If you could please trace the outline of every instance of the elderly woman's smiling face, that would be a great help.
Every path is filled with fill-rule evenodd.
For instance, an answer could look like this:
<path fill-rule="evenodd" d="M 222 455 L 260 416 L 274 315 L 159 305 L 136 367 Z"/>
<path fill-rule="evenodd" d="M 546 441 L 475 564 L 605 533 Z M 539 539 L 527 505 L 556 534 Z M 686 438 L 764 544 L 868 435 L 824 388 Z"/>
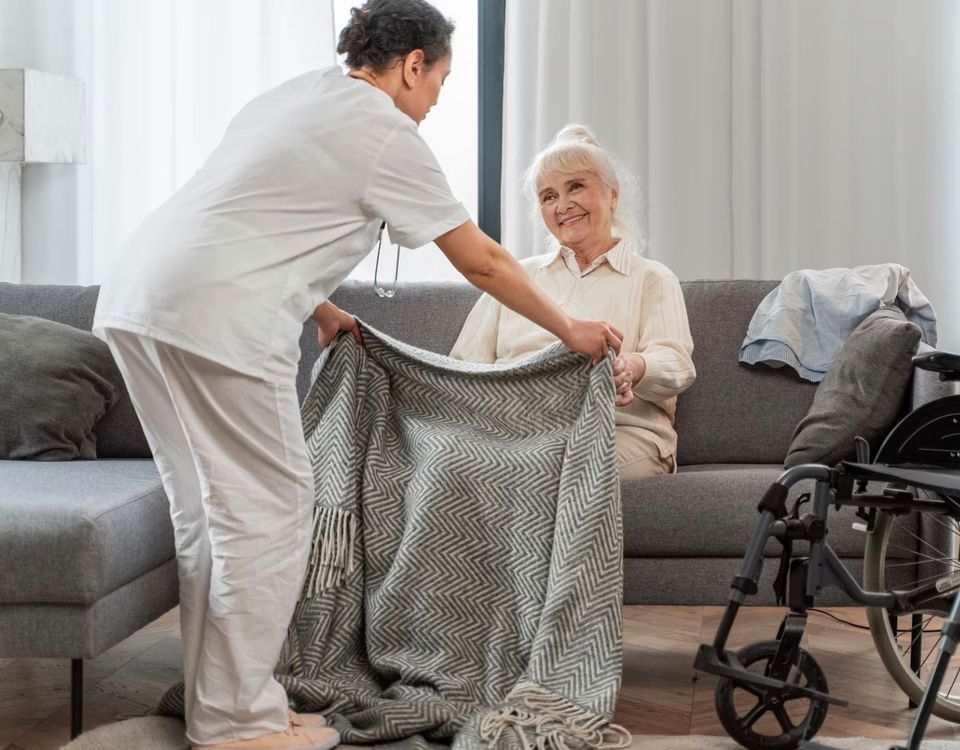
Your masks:
<path fill-rule="evenodd" d="M 565 173 L 546 172 L 538 182 L 538 197 L 542 218 L 547 228 L 560 243 L 576 251 L 581 249 L 588 250 L 595 245 L 608 244 L 612 237 L 612 216 L 616 203 L 616 193 L 594 172 Z"/>

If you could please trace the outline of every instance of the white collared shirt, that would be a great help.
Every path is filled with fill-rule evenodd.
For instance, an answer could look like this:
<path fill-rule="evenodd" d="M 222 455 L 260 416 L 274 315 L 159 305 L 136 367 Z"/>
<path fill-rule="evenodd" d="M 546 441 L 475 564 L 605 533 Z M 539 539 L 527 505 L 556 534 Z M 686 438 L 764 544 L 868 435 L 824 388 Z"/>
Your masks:
<path fill-rule="evenodd" d="M 588 267 L 581 269 L 574 252 L 571 248 L 564 246 L 559 246 L 558 250 L 541 256 L 542 262 L 539 268 L 545 268 L 556 262 L 558 258 L 562 260 L 566 267 L 575 278 L 584 277 L 606 262 L 618 273 L 626 276 L 629 272 L 629 261 L 627 243 L 620 241 L 613 248 L 595 258 Z"/>
<path fill-rule="evenodd" d="M 677 395 L 690 386 L 696 377 L 691 357 L 693 345 L 679 279 L 663 264 L 638 255 L 630 242 L 623 240 L 581 271 L 572 250 L 563 246 L 553 252 L 521 261 L 522 266 L 538 286 L 571 317 L 592 320 L 604 320 L 618 327 L 624 335 L 623 352 L 642 354 L 647 371 L 634 388 L 635 399 L 628 405 L 615 410 L 618 434 L 625 429 L 637 438 L 637 454 L 650 450 L 643 444 L 652 442 L 663 459 L 676 454 L 677 439 L 673 426 Z M 472 362 L 511 363 L 557 342 L 556 337 L 484 294 L 470 313 L 450 356 Z"/>
<path fill-rule="evenodd" d="M 303 321 L 325 300 L 372 249 L 382 219 L 388 223 L 391 240 L 414 249 L 465 223 L 470 215 L 452 195 L 442 171 L 411 118 L 399 110 L 387 93 L 334 67 L 304 74 L 258 96 L 233 117 L 221 142 L 196 174 L 141 224 L 122 250 L 113 276 L 101 288 L 93 329 L 118 328 L 160 340 L 248 374 L 272 380 L 295 377 Z"/>

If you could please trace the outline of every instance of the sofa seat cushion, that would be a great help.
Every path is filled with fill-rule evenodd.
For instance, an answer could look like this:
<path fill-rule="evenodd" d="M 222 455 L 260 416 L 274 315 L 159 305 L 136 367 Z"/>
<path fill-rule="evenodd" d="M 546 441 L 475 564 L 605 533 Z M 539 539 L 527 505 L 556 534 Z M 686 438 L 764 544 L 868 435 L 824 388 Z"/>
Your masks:
<path fill-rule="evenodd" d="M 152 459 L 99 460 L 91 461 L 56 462 L 0 461 L 0 603 L 71 603 L 88 605 L 175 557 L 174 539 L 167 498 Z"/>
<path fill-rule="evenodd" d="M 782 466 L 747 464 L 703 464 L 680 467 L 678 474 L 647 478 L 622 484 L 625 557 L 696 558 L 700 557 L 739 558 L 744 554 L 759 518 L 757 506 L 765 491 L 783 472 Z M 862 557 L 865 534 L 852 528 L 854 521 L 859 521 L 853 508 L 845 507 L 838 511 L 831 507 L 828 516 L 828 542 L 840 557 Z M 813 481 L 793 486 L 788 497 L 788 509 L 800 493 L 813 490 Z M 781 545 L 772 539 L 765 548 L 768 556 L 780 555 Z M 805 551 L 807 543 L 799 542 L 795 544 L 795 554 Z M 809 511 L 812 506 L 806 505 L 803 512 Z"/>

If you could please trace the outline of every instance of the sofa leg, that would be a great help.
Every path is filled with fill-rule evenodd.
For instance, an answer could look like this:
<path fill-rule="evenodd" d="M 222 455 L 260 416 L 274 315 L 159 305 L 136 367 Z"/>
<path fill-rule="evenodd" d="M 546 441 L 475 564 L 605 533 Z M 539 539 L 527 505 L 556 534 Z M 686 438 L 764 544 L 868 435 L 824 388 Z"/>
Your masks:
<path fill-rule="evenodd" d="M 82 731 L 83 675 L 83 659 L 71 659 L 71 739 L 74 739 L 80 735 Z"/>

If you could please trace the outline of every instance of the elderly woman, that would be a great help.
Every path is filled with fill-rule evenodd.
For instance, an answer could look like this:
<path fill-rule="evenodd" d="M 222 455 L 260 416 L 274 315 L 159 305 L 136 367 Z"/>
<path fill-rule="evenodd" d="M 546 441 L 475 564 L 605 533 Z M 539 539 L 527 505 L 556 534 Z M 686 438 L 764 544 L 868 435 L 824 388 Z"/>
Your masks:
<path fill-rule="evenodd" d="M 555 240 L 551 252 L 522 261 L 522 266 L 536 284 L 568 314 L 578 318 L 607 319 L 624 333 L 622 349 L 613 366 L 616 394 L 616 449 L 622 479 L 634 479 L 676 471 L 677 438 L 673 425 L 677 396 L 694 382 L 695 371 L 691 358 L 693 347 L 684 301 L 677 277 L 665 265 L 640 256 L 638 234 L 617 208 L 622 185 L 611 159 L 585 127 L 567 125 L 537 157 L 526 176 L 545 225 Z M 514 361 L 554 343 L 557 338 L 484 294 L 469 316 L 450 356 L 472 362 L 505 363 Z"/>

